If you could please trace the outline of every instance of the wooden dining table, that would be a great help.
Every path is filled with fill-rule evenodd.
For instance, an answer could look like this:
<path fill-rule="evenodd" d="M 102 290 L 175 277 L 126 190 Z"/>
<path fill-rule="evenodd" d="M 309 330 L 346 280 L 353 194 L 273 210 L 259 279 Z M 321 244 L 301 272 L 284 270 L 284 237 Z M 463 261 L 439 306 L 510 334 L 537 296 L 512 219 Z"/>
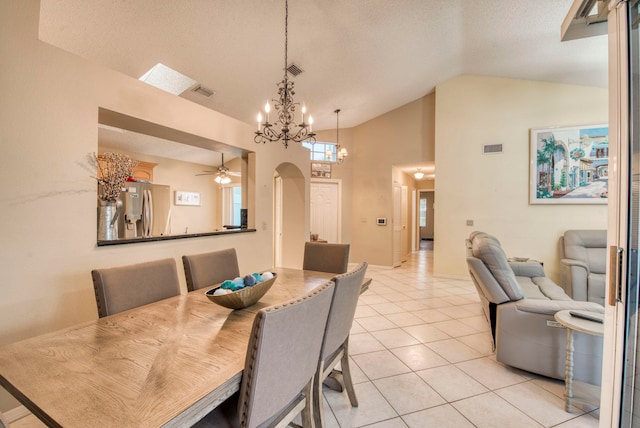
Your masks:
<path fill-rule="evenodd" d="M 277 281 L 258 303 L 242 310 L 230 310 L 211 302 L 205 295 L 205 288 L 64 329 L 0 347 L 0 384 L 45 424 L 55 427 L 182 427 L 194 424 L 239 389 L 249 337 L 255 315 L 260 309 L 302 295 L 330 279 L 334 274 L 277 267 Z M 363 290 L 371 283 L 369 279 L 363 283 Z"/>

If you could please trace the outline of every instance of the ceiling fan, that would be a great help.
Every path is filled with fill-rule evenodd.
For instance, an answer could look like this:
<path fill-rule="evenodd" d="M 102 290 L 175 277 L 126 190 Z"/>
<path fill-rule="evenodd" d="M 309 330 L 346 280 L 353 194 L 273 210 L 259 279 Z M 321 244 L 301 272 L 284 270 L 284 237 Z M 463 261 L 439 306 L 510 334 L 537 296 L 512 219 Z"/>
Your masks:
<path fill-rule="evenodd" d="M 196 174 L 197 176 L 208 175 L 215 175 L 214 181 L 220 184 L 228 184 L 231 180 L 230 176 L 241 176 L 240 172 L 230 171 L 224 164 L 224 154 L 220 154 L 222 155 L 222 161 L 221 165 L 215 171 L 211 170 L 206 170 L 201 174 Z"/>

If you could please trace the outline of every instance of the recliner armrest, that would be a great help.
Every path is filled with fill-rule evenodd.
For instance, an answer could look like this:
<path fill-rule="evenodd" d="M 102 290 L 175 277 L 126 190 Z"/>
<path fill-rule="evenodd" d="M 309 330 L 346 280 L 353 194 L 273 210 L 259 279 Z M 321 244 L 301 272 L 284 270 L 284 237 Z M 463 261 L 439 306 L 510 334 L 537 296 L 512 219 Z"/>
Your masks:
<path fill-rule="evenodd" d="M 583 268 L 588 272 L 590 271 L 589 266 L 585 263 L 579 260 L 573 259 L 563 258 L 565 259 L 561 259 L 561 264 L 565 265 L 569 267 L 579 267 Z"/>
<path fill-rule="evenodd" d="M 588 265 L 581 261 L 574 259 L 566 259 L 561 259 L 561 271 L 563 287 L 566 293 L 570 295 L 574 300 L 581 301 L 588 301 L 588 278 L 590 271 Z"/>
<path fill-rule="evenodd" d="M 516 308 L 520 311 L 553 316 L 557 312 L 563 310 L 582 310 L 600 313 L 604 313 L 604 307 L 594 302 L 572 301 L 550 300 L 525 299 L 515 302 Z"/>
<path fill-rule="evenodd" d="M 531 261 L 521 262 L 513 261 L 509 261 L 510 266 L 516 276 L 520 276 L 532 278 L 535 277 L 544 277 L 545 275 L 543 267 L 539 262 Z"/>

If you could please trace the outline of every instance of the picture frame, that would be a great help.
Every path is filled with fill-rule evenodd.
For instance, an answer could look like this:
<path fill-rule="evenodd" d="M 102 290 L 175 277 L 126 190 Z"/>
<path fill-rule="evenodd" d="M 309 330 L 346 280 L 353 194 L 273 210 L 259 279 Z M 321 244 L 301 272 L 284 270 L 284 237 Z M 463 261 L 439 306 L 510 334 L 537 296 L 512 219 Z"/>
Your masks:
<path fill-rule="evenodd" d="M 321 162 L 311 162 L 311 178 L 324 178 L 331 179 L 331 172 L 332 167 L 331 163 Z"/>
<path fill-rule="evenodd" d="M 530 204 L 608 204 L 608 125 L 604 124 L 564 127 L 555 127 L 531 129 L 530 142 L 530 190 L 529 188 Z"/>
<path fill-rule="evenodd" d="M 174 203 L 178 206 L 201 206 L 200 197 L 200 192 L 179 191 L 175 191 L 175 199 Z"/>

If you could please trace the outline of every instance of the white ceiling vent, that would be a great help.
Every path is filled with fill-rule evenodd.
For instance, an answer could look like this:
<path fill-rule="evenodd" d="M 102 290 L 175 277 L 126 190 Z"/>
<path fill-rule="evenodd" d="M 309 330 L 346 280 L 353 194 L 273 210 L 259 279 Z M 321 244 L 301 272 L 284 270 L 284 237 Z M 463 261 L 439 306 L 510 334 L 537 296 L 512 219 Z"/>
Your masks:
<path fill-rule="evenodd" d="M 499 143 L 500 144 L 493 144 L 483 145 L 483 154 L 498 154 L 503 153 L 503 144 Z"/>
<path fill-rule="evenodd" d="M 302 73 L 304 70 L 302 69 L 297 65 L 293 63 L 287 67 L 287 71 L 293 76 L 295 77 Z"/>

